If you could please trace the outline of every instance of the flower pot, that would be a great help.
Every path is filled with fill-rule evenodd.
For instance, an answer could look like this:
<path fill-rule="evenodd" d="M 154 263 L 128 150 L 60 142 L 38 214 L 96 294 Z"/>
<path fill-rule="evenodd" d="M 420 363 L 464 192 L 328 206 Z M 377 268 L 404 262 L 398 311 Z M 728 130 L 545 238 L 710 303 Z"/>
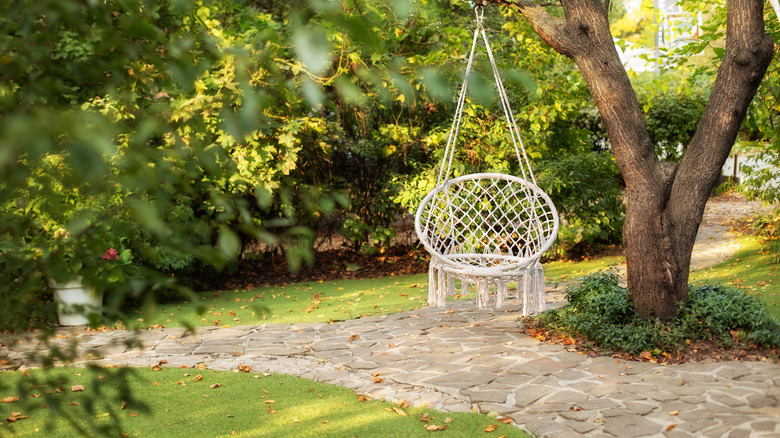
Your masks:
<path fill-rule="evenodd" d="M 57 307 L 58 318 L 60 325 L 67 326 L 84 325 L 89 324 L 89 314 L 100 314 L 102 311 L 102 293 L 95 294 L 90 288 L 83 285 L 80 278 L 66 283 L 56 283 L 50 282 L 50 286 L 54 289 L 54 296 Z"/>

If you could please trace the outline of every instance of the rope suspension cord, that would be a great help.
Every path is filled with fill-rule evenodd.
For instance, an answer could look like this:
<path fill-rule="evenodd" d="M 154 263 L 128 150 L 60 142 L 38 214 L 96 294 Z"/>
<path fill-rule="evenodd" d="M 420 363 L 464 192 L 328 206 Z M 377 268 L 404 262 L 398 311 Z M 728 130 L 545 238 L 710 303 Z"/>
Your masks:
<path fill-rule="evenodd" d="M 484 10 L 483 6 L 476 6 L 475 11 L 476 26 L 474 33 L 470 52 L 466 67 L 463 84 L 459 95 L 454 119 L 449 134 L 442 165 L 440 169 L 437 181 L 437 186 L 443 182 L 449 180 L 456 145 L 468 88 L 468 79 L 472 69 L 476 46 L 480 35 L 482 36 L 491 66 L 497 89 L 509 130 L 515 152 L 523 178 L 530 181 L 536 186 L 535 177 L 514 117 L 491 47 L 483 24 Z"/>

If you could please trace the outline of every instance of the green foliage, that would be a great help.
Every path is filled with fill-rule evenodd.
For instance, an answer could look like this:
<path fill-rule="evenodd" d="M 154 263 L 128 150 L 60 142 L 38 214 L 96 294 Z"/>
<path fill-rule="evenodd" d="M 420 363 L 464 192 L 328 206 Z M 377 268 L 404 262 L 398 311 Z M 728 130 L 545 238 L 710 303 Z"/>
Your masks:
<path fill-rule="evenodd" d="M 540 325 L 552 330 L 572 335 L 581 334 L 599 348 L 625 351 L 634 355 L 647 351 L 674 352 L 683 348 L 687 341 L 712 340 L 729 346 L 734 343 L 733 330 L 744 334 L 742 340 L 762 346 L 780 347 L 780 322 L 772 318 L 759 300 L 739 290 L 716 285 L 691 286 L 688 304 L 682 303 L 678 314 L 670 324 L 664 324 L 657 320 L 645 320 L 639 317 L 634 310 L 628 290 L 618 285 L 619 277 L 613 273 L 599 273 L 583 278 L 582 283 L 572 285 L 567 288 L 568 305 L 560 309 L 546 312 L 539 318 Z"/>
<path fill-rule="evenodd" d="M 542 170 L 537 176 L 539 185 L 551 198 L 561 214 L 562 224 L 554 250 L 559 254 L 569 251 L 578 244 L 609 243 L 620 241 L 625 213 L 619 172 L 611 154 L 602 152 L 586 152 L 580 154 L 564 156 L 556 160 L 543 162 L 540 166 Z"/>
<path fill-rule="evenodd" d="M 679 162 L 684 154 L 685 149 L 695 133 L 707 99 L 701 96 L 670 93 L 657 95 L 650 97 L 644 107 L 646 124 L 651 141 L 655 145 L 657 157 L 665 161 Z"/>
<path fill-rule="evenodd" d="M 766 245 L 765 253 L 773 256 L 772 261 L 775 263 L 780 263 L 780 209 L 776 209 L 771 213 L 758 216 L 760 217 L 755 218 L 752 225 L 757 232 L 757 234 L 765 239 Z"/>

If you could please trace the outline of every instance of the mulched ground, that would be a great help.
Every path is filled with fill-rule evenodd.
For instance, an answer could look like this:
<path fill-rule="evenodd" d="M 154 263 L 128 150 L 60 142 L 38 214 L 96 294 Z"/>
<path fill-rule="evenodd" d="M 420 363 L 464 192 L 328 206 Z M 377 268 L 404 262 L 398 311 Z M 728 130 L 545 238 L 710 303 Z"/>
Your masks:
<path fill-rule="evenodd" d="M 754 344 L 741 342 L 735 337 L 733 346 L 728 347 L 709 341 L 699 341 L 690 343 L 681 351 L 668 353 L 659 351 L 653 352 L 647 351 L 635 356 L 625 352 L 615 352 L 596 347 L 586 338 L 581 336 L 572 337 L 552 333 L 537 326 L 535 319 L 531 317 L 526 320 L 525 332 L 531 337 L 546 343 L 566 346 L 571 351 L 578 351 L 586 354 L 591 357 L 608 356 L 618 359 L 655 363 L 666 365 L 679 364 L 690 362 L 697 362 L 710 363 L 726 361 L 759 361 L 775 363 L 780 362 L 780 349 L 759 347 Z"/>

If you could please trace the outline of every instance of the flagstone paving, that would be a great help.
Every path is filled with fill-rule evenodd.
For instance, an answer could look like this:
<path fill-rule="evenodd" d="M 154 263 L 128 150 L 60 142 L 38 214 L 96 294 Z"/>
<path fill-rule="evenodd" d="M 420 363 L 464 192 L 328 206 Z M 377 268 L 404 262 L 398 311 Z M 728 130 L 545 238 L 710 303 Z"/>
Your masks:
<path fill-rule="evenodd" d="M 240 365 L 249 365 L 254 372 L 284 373 L 348 387 L 371 397 L 431 406 L 439 410 L 495 412 L 513 419 L 520 427 L 539 437 L 641 437 L 652 436 L 679 437 L 780 437 L 780 365 L 762 362 L 692 363 L 668 366 L 580 354 L 565 347 L 543 343 L 524 334 L 520 306 L 512 301 L 502 310 L 476 309 L 472 302 L 458 301 L 443 309 L 426 307 L 405 313 L 326 324 L 275 324 L 226 328 L 202 327 L 191 333 L 179 328 L 155 329 L 139 333 L 140 348 L 128 347 L 129 331 L 88 332 L 62 328 L 52 342 L 64 346 L 74 343 L 80 355 L 76 363 L 144 367 L 167 360 L 166 367 L 202 366 L 216 370 L 235 370 Z M 0 342 L 7 345 L 0 352 L 23 368 L 37 365 L 25 359 L 25 353 L 41 347 L 31 339 L 11 342 L 6 336 Z"/>

